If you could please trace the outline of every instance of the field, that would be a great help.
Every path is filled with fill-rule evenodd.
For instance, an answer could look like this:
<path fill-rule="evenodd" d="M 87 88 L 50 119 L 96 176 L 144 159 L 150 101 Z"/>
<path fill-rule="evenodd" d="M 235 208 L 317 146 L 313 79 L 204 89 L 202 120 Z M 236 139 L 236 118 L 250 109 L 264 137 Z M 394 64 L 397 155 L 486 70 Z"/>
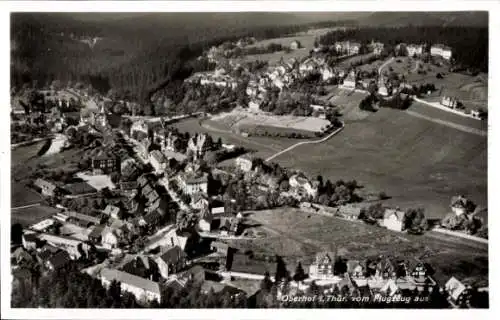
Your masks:
<path fill-rule="evenodd" d="M 11 182 L 11 207 L 16 207 L 32 205 L 33 204 L 43 202 L 43 199 L 41 195 L 20 183 Z"/>
<path fill-rule="evenodd" d="M 364 93 L 356 92 L 338 88 L 333 88 L 329 93 L 327 97 L 329 102 L 334 105 L 338 107 L 343 116 L 343 118 L 346 122 L 359 120 L 367 117 L 371 113 L 359 109 L 359 105 L 361 101 L 368 95 Z"/>
<path fill-rule="evenodd" d="M 354 56 L 341 61 L 338 65 L 339 68 L 341 68 L 345 69 L 350 67 L 352 62 L 353 63 L 354 63 L 360 60 L 369 58 L 370 57 L 374 56 L 374 54 L 372 53 L 366 53 L 368 54 L 363 54 Z"/>
<path fill-rule="evenodd" d="M 316 132 L 321 132 L 321 130 L 331 123 L 327 120 L 313 117 L 304 117 L 284 115 L 285 116 L 277 116 L 263 113 L 257 114 L 235 109 L 231 112 L 218 115 L 211 118 L 212 121 L 219 122 L 229 128 L 239 130 L 237 129 L 244 130 L 244 128 L 251 128 L 260 125 L 268 127 L 273 127 L 284 128 L 301 131 Z"/>
<path fill-rule="evenodd" d="M 49 206 L 41 205 L 33 206 L 20 209 L 11 210 L 11 224 L 15 223 L 19 223 L 25 227 L 29 226 L 53 215 L 60 211 Z"/>
<path fill-rule="evenodd" d="M 38 142 L 28 145 L 16 148 L 11 151 L 11 159 L 13 164 L 19 163 L 23 163 L 31 158 L 36 156 L 38 152 L 42 147 L 44 145 L 45 141 L 38 141 Z"/>
<path fill-rule="evenodd" d="M 281 59 L 285 61 L 294 58 L 300 61 L 301 60 L 309 55 L 309 50 L 304 48 L 296 50 L 293 50 L 287 53 L 283 51 L 280 51 L 272 53 L 259 54 L 243 56 L 234 60 L 240 63 L 260 60 L 261 61 L 267 61 L 270 66 L 278 64 Z"/>
<path fill-rule="evenodd" d="M 428 121 L 411 116 L 404 112 L 381 108 L 377 113 L 369 115 L 366 119 L 346 124 L 345 128 L 339 135 L 321 144 L 300 146 L 272 160 L 285 166 L 303 170 L 313 176 L 320 174 L 329 179 L 355 179 L 366 188 L 359 190 L 363 193 L 376 193 L 383 191 L 392 197 L 387 203 L 405 208 L 412 207 L 424 207 L 427 217 L 443 217 L 449 210 L 449 203 L 452 196 L 458 194 L 464 194 L 480 205 L 487 206 L 487 139 Z"/>
<path fill-rule="evenodd" d="M 107 187 L 111 190 L 115 190 L 115 186 L 111 180 L 110 176 L 108 175 L 90 175 L 80 172 L 75 175 L 79 178 L 80 178 L 89 184 L 90 186 L 99 191 L 100 190 Z"/>
<path fill-rule="evenodd" d="M 276 231 L 276 236 L 260 240 L 254 240 L 250 247 L 260 248 L 269 254 L 278 253 L 283 254 L 289 270 L 293 272 L 297 262 L 301 261 L 303 265 L 309 265 L 317 252 L 323 250 L 336 252 L 346 258 L 361 259 L 371 256 L 384 255 L 391 255 L 404 258 L 409 260 L 420 257 L 426 252 L 427 257 L 422 259 L 430 263 L 436 270 L 436 279 L 442 283 L 452 275 L 460 278 L 476 276 L 476 280 L 487 281 L 488 267 L 487 247 L 471 247 L 464 243 L 457 243 L 453 240 L 434 238 L 432 234 L 421 236 L 410 235 L 391 231 L 359 222 L 353 222 L 325 216 L 307 214 L 297 209 L 281 208 L 281 209 L 258 211 L 252 213 L 248 217 L 262 224 L 261 228 L 270 228 Z M 285 245 L 284 251 L 274 251 Z"/>

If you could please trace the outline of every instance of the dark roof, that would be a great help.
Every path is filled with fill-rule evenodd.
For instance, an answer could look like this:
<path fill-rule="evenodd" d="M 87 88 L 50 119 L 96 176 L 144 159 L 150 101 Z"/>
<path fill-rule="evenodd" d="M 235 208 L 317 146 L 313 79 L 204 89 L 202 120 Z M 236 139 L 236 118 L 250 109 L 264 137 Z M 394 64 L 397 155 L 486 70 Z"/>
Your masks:
<path fill-rule="evenodd" d="M 71 211 L 64 213 L 69 217 L 84 221 L 96 224 L 99 224 L 101 220 L 100 218 L 87 215 L 72 211 Z"/>
<path fill-rule="evenodd" d="M 120 189 L 123 190 L 129 190 L 136 189 L 138 187 L 138 183 L 135 181 L 127 181 L 123 182 L 120 182 L 119 185 Z"/>
<path fill-rule="evenodd" d="M 96 225 L 88 236 L 89 240 L 91 238 L 101 237 L 101 235 L 104 229 L 104 225 Z"/>
<path fill-rule="evenodd" d="M 55 269 L 59 268 L 67 264 L 70 260 L 69 254 L 66 251 L 62 250 L 61 251 L 57 253 L 50 258 L 49 257 L 49 262 L 54 268 Z"/>
<path fill-rule="evenodd" d="M 64 185 L 63 189 L 67 191 L 71 194 L 74 195 L 90 193 L 94 193 L 98 191 L 97 190 L 85 182 L 75 182 L 77 183 L 73 183 L 65 185 Z"/>
<path fill-rule="evenodd" d="M 178 246 L 168 246 L 170 247 L 166 247 L 162 248 L 162 252 L 159 258 L 163 260 L 163 261 L 167 263 L 175 264 L 181 259 L 186 257 L 186 255 L 182 249 Z"/>
<path fill-rule="evenodd" d="M 94 159 L 92 160 L 103 160 L 114 159 L 118 158 L 118 156 L 109 151 L 104 150 L 100 150 L 98 154 L 92 158 Z"/>
<path fill-rule="evenodd" d="M 36 233 L 27 233 L 23 234 L 23 237 L 26 242 L 33 242 L 37 241 L 38 237 Z"/>

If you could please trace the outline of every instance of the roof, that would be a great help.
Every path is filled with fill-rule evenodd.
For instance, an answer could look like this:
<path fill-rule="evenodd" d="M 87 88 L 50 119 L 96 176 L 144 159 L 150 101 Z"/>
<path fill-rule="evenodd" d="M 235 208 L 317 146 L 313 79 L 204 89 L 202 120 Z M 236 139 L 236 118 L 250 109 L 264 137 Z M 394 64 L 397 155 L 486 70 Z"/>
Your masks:
<path fill-rule="evenodd" d="M 73 195 L 83 194 L 90 193 L 94 193 L 98 191 L 86 182 L 75 182 L 77 183 L 66 184 L 63 188 L 67 191 Z"/>
<path fill-rule="evenodd" d="M 187 257 L 182 248 L 177 245 L 174 246 L 166 246 L 161 248 L 161 253 L 157 256 L 166 263 L 170 263 L 174 264 L 176 263 L 183 258 Z"/>
<path fill-rule="evenodd" d="M 158 150 L 154 150 L 150 152 L 150 157 L 151 157 L 156 161 L 160 163 L 165 163 L 167 160 L 165 156 Z"/>
<path fill-rule="evenodd" d="M 23 235 L 24 241 L 29 242 L 33 242 L 37 241 L 38 237 L 39 236 L 35 233 L 24 233 Z"/>
<path fill-rule="evenodd" d="M 181 162 L 188 158 L 183 154 L 178 152 L 168 151 L 170 150 L 165 150 L 164 153 L 166 158 L 170 159 L 171 157 L 179 162 Z M 176 136 L 175 138 L 177 138 Z"/>
<path fill-rule="evenodd" d="M 454 277 L 451 277 L 447 282 L 445 285 L 445 290 L 449 292 L 450 296 L 455 300 L 457 300 L 460 295 L 464 292 L 466 288 L 464 284 Z"/>
<path fill-rule="evenodd" d="M 207 183 L 208 181 L 208 177 L 207 173 L 203 173 L 200 175 L 187 175 L 184 177 L 186 185 L 187 184 L 194 184 Z"/>
<path fill-rule="evenodd" d="M 68 217 L 75 218 L 79 220 L 85 221 L 96 224 L 100 224 L 101 220 L 100 218 L 91 216 L 84 214 L 79 213 L 74 211 L 69 211 L 65 213 Z"/>
<path fill-rule="evenodd" d="M 120 189 L 124 190 L 128 190 L 135 189 L 138 187 L 138 183 L 135 181 L 127 181 L 123 182 L 120 182 L 119 185 Z"/>
<path fill-rule="evenodd" d="M 100 150 L 97 155 L 93 157 L 93 160 L 105 160 L 118 158 L 118 157 L 109 151 L 105 150 Z"/>
<path fill-rule="evenodd" d="M 181 290 L 185 287 L 187 280 L 183 279 L 174 278 L 169 280 L 168 280 L 165 285 L 166 287 L 171 288 L 175 291 L 177 291 Z"/>
<path fill-rule="evenodd" d="M 56 189 L 56 185 L 49 181 L 42 179 L 39 178 L 35 180 L 34 185 L 37 186 L 41 188 L 45 187 L 50 189 L 52 191 Z"/>
<path fill-rule="evenodd" d="M 316 254 L 315 259 L 315 264 L 322 264 L 325 259 L 328 258 L 332 264 L 334 263 L 335 259 L 335 253 L 327 251 L 323 251 Z"/>
<path fill-rule="evenodd" d="M 89 238 L 101 237 L 105 226 L 103 225 L 96 225 L 90 233 L 89 232 L 88 238 L 91 239 Z"/>
<path fill-rule="evenodd" d="M 116 207 L 118 206 L 111 205 L 107 205 L 105 209 L 103 211 L 104 214 L 109 215 L 116 215 L 120 212 L 120 208 Z"/>
<path fill-rule="evenodd" d="M 401 221 L 403 220 L 405 213 L 406 212 L 397 209 L 387 208 L 386 207 L 384 214 L 384 219 L 388 219 L 391 216 L 395 214 L 398 220 Z"/>
<path fill-rule="evenodd" d="M 347 264 L 347 271 L 348 273 L 352 273 L 356 267 L 361 266 L 360 261 L 356 260 L 348 260 L 346 264 Z"/>
<path fill-rule="evenodd" d="M 225 207 L 223 206 L 219 207 L 212 208 L 211 213 L 214 214 L 223 214 L 225 211 Z"/>
<path fill-rule="evenodd" d="M 253 161 L 255 157 L 250 153 L 246 153 L 238 157 L 238 159 L 250 161 Z"/>
<path fill-rule="evenodd" d="M 66 251 L 62 250 L 60 251 L 48 259 L 48 262 L 56 269 L 65 265 L 70 261 L 70 259 L 69 255 Z"/>
<path fill-rule="evenodd" d="M 111 281 L 115 280 L 121 283 L 124 283 L 130 286 L 136 287 L 155 294 L 160 295 L 160 288 L 158 283 L 124 272 L 115 269 L 103 268 L 100 274 L 102 278 Z"/>

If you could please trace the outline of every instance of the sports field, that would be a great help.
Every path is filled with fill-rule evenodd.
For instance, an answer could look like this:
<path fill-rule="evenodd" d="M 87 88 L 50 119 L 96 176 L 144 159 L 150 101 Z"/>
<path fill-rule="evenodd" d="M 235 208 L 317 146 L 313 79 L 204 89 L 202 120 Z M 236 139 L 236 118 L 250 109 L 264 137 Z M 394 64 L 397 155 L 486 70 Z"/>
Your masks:
<path fill-rule="evenodd" d="M 345 128 L 339 135 L 321 144 L 300 146 L 272 160 L 288 167 L 292 167 L 303 170 L 314 176 L 320 174 L 329 179 L 355 179 L 366 187 L 360 190 L 364 193 L 376 193 L 383 191 L 393 198 L 387 202 L 404 208 L 411 207 L 424 207 L 428 217 L 443 217 L 449 210 L 450 199 L 453 195 L 464 194 L 480 205 L 487 206 L 487 138 L 464 132 L 409 115 L 400 111 L 381 108 L 377 113 L 370 114 L 366 119 L 346 124 Z"/>

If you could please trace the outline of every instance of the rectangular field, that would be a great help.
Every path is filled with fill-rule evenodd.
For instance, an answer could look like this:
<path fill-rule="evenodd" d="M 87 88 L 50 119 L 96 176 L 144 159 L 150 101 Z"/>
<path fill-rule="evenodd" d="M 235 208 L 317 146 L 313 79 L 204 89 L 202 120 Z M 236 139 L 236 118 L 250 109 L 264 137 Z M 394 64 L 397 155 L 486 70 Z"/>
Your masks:
<path fill-rule="evenodd" d="M 466 194 L 479 205 L 487 206 L 487 138 L 464 132 L 412 116 L 404 112 L 381 108 L 377 113 L 369 115 L 366 119 L 346 124 L 345 130 L 322 144 L 302 145 L 272 160 L 285 166 L 303 170 L 313 176 L 320 174 L 326 179 L 356 179 L 364 188 L 359 192 L 370 193 L 386 192 L 391 198 L 388 203 L 404 208 L 413 207 L 423 207 L 428 217 L 442 217 L 450 211 L 449 206 L 451 197 L 458 194 Z"/>
<path fill-rule="evenodd" d="M 23 206 L 31 205 L 37 203 L 43 202 L 43 197 L 39 194 L 33 190 L 20 183 L 12 182 L 11 180 L 11 207 L 13 208 Z"/>
<path fill-rule="evenodd" d="M 287 53 L 283 51 L 276 52 L 272 53 L 260 54 L 252 55 L 248 55 L 235 59 L 237 62 L 241 63 L 255 61 L 259 60 L 262 61 L 267 61 L 270 66 L 278 64 L 281 59 L 285 61 L 294 58 L 300 61 L 302 59 L 309 55 L 309 50 L 304 48 L 301 49 L 293 50 Z"/>
<path fill-rule="evenodd" d="M 371 256 L 388 255 L 399 257 L 409 260 L 419 257 L 426 253 L 427 257 L 422 259 L 430 264 L 436 271 L 435 277 L 442 285 L 452 275 L 460 278 L 473 277 L 478 281 L 487 281 L 488 267 L 488 255 L 487 247 L 471 247 L 463 243 L 455 243 L 453 239 L 436 239 L 430 235 L 418 236 L 395 232 L 358 222 L 345 221 L 341 219 L 305 213 L 297 209 L 285 208 L 252 212 L 250 218 L 262 223 L 263 227 L 269 227 L 280 233 L 280 237 L 254 241 L 254 245 L 259 241 L 267 245 L 262 247 L 271 254 L 275 246 L 273 242 L 283 243 L 287 241 L 291 241 L 284 253 L 289 271 L 293 272 L 298 261 L 307 267 L 312 261 L 316 252 L 324 250 L 336 252 L 343 257 L 354 259 L 364 259 Z M 303 244 L 309 247 L 304 251 Z M 302 246 L 295 245 L 300 242 Z"/>

